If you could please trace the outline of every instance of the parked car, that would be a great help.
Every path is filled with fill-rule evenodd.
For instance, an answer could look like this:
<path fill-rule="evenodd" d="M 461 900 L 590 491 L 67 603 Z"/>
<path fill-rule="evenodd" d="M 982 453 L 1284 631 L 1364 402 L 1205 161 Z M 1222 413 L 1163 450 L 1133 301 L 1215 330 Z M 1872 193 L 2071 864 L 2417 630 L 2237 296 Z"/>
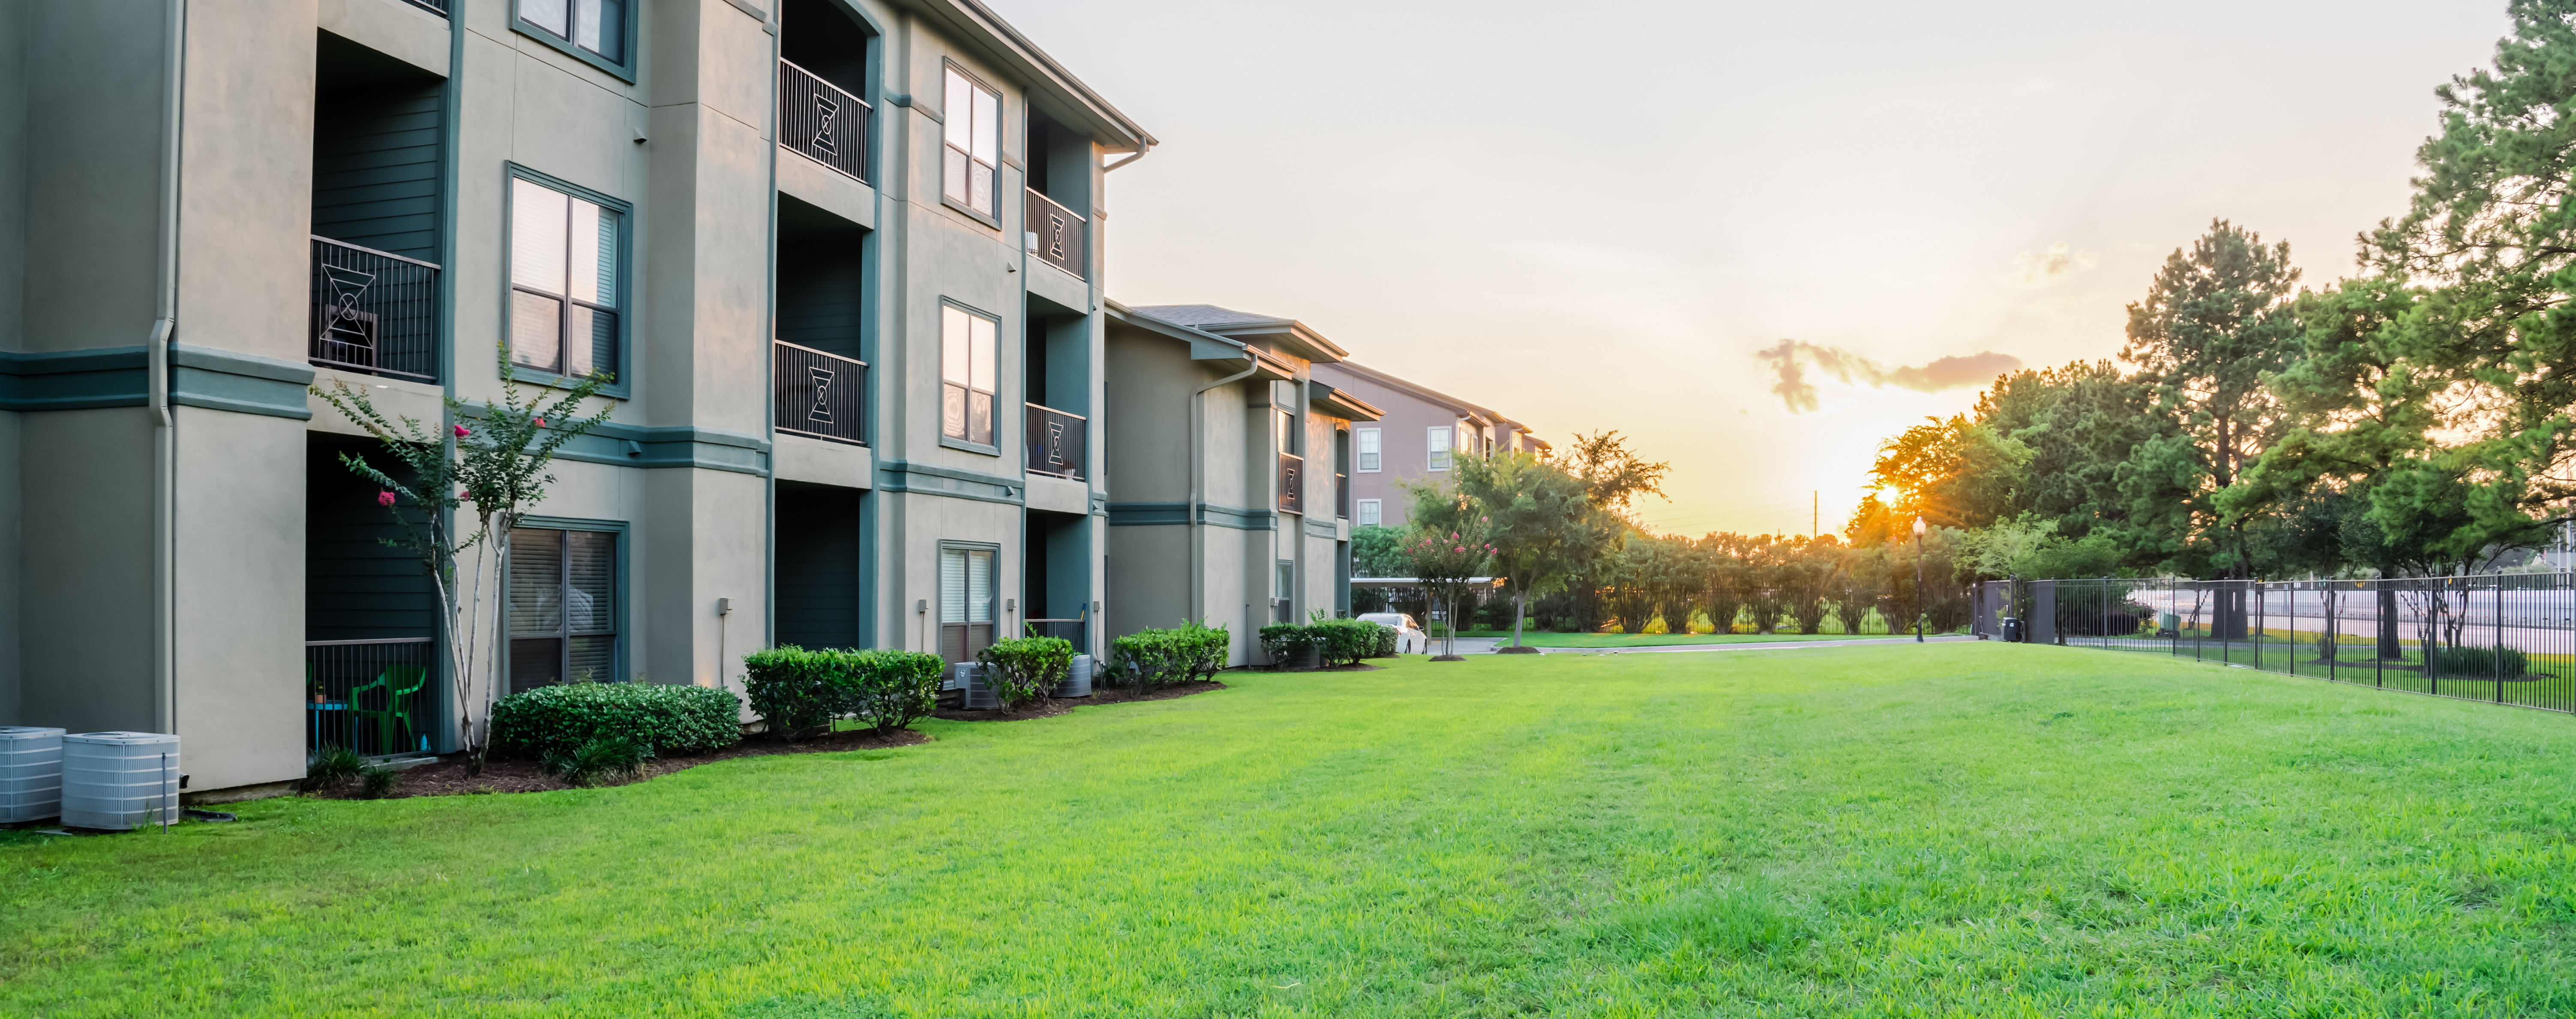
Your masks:
<path fill-rule="evenodd" d="M 1400 654 L 1428 654 L 1428 637 L 1409 614 L 1397 613 L 1365 613 L 1356 618 L 1389 627 L 1397 632 L 1397 649 Z"/>

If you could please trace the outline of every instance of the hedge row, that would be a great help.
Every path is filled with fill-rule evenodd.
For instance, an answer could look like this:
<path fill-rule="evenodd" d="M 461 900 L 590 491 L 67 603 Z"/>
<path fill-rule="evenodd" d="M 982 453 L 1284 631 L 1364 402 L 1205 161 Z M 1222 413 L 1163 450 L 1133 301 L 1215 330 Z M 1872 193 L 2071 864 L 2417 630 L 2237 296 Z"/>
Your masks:
<path fill-rule="evenodd" d="M 1266 625 L 1259 632 L 1259 639 L 1273 670 L 1286 668 L 1308 647 L 1314 648 L 1324 666 L 1356 664 L 1364 658 L 1396 656 L 1399 636 L 1393 628 L 1357 619 L 1321 619 L 1305 624 L 1283 623 Z"/>
<path fill-rule="evenodd" d="M 1173 629 L 1148 629 L 1114 639 L 1111 660 L 1101 677 L 1111 685 L 1134 686 L 1152 689 L 1210 678 L 1225 668 L 1231 646 L 1231 633 L 1223 626 L 1209 627 L 1193 620 Z"/>
<path fill-rule="evenodd" d="M 490 725 L 494 753 L 543 759 L 574 754 L 597 740 L 624 740 L 652 755 L 705 752 L 730 746 L 739 741 L 741 700 L 732 691 L 685 685 L 580 682 L 539 688 L 507 696 L 494 705 Z"/>
<path fill-rule="evenodd" d="M 979 650 L 977 654 L 984 682 L 994 690 L 1004 710 L 1014 710 L 1031 702 L 1044 700 L 1068 678 L 1075 651 L 1070 641 L 1061 638 L 1032 636 L 1000 640 Z"/>
<path fill-rule="evenodd" d="M 890 650 L 805 649 L 791 644 L 746 654 L 746 688 L 752 711 L 765 721 L 770 732 L 791 740 L 826 729 L 839 718 L 854 718 L 882 732 L 903 728 L 934 711 L 946 664 L 940 656 L 923 652 Z"/>

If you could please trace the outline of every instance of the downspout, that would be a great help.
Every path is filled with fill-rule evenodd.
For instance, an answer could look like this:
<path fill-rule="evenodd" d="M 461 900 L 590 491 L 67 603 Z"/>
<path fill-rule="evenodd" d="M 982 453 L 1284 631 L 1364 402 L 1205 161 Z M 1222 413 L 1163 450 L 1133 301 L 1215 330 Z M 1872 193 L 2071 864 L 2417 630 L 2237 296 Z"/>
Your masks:
<path fill-rule="evenodd" d="M 1187 524 L 1189 530 L 1191 608 L 1203 618 L 1209 615 L 1204 600 L 1204 522 L 1202 518 L 1204 465 L 1200 446 L 1204 423 L 1204 394 L 1210 390 L 1246 379 L 1257 373 L 1261 367 L 1258 355 L 1246 346 L 1245 351 L 1249 364 L 1246 370 L 1199 387 L 1192 393 L 1190 406 L 1191 424 L 1189 431 L 1191 480 Z"/>
<path fill-rule="evenodd" d="M 154 422 L 152 501 L 154 726 L 158 732 L 178 732 L 175 637 L 175 421 L 170 407 L 170 347 L 175 333 L 178 299 L 178 236 L 186 0 L 169 0 L 165 40 L 158 279 L 157 314 L 146 349 L 147 399 Z"/>
<path fill-rule="evenodd" d="M 1150 143 L 1140 145 L 1137 151 L 1121 159 L 1103 165 L 1101 172 L 1105 174 L 1133 163 L 1143 158 L 1151 149 Z M 1098 204 L 1098 196 L 1094 196 L 1094 205 Z"/>

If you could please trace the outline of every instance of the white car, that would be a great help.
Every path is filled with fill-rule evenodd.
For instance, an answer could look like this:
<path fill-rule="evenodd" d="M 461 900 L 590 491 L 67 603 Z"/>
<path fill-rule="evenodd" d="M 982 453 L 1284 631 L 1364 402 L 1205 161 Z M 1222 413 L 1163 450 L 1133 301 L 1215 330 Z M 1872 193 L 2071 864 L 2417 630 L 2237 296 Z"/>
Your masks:
<path fill-rule="evenodd" d="M 1395 613 L 1368 613 L 1359 615 L 1358 619 L 1388 627 L 1397 632 L 1397 651 L 1401 654 L 1428 654 L 1428 637 L 1409 614 Z"/>

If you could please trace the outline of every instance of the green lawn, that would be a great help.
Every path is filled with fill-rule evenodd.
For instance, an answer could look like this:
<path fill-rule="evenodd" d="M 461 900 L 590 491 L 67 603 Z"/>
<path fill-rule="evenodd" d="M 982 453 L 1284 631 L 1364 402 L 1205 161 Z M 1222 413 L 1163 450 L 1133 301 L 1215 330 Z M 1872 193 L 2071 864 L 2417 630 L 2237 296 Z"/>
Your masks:
<path fill-rule="evenodd" d="M 242 805 L 243 822 L 78 841 L 0 834 L 0 1015 L 943 1016 L 1800 1016 L 2569 1015 L 2576 996 L 2576 718 L 2397 694 L 2146 655 L 1987 643 L 1801 649 L 1772 655 L 1498 656 L 1361 673 L 1228 676 L 1232 690 L 1015 724 L 927 723 L 937 742 L 904 750 L 734 760 L 619 789 L 379 802 L 278 800 Z"/>
<path fill-rule="evenodd" d="M 1566 633 L 1526 631 L 1521 640 L 1525 645 L 1543 647 L 1600 648 L 1780 642 L 1785 641 L 1835 641 L 1857 639 L 1890 639 L 1890 634 L 1799 634 L 1789 633 L 1767 634 L 1656 634 Z M 1471 632 L 1461 634 L 1461 639 L 1472 637 L 1510 639 L 1510 632 Z M 1911 633 L 1894 636 L 1910 637 Z"/>

